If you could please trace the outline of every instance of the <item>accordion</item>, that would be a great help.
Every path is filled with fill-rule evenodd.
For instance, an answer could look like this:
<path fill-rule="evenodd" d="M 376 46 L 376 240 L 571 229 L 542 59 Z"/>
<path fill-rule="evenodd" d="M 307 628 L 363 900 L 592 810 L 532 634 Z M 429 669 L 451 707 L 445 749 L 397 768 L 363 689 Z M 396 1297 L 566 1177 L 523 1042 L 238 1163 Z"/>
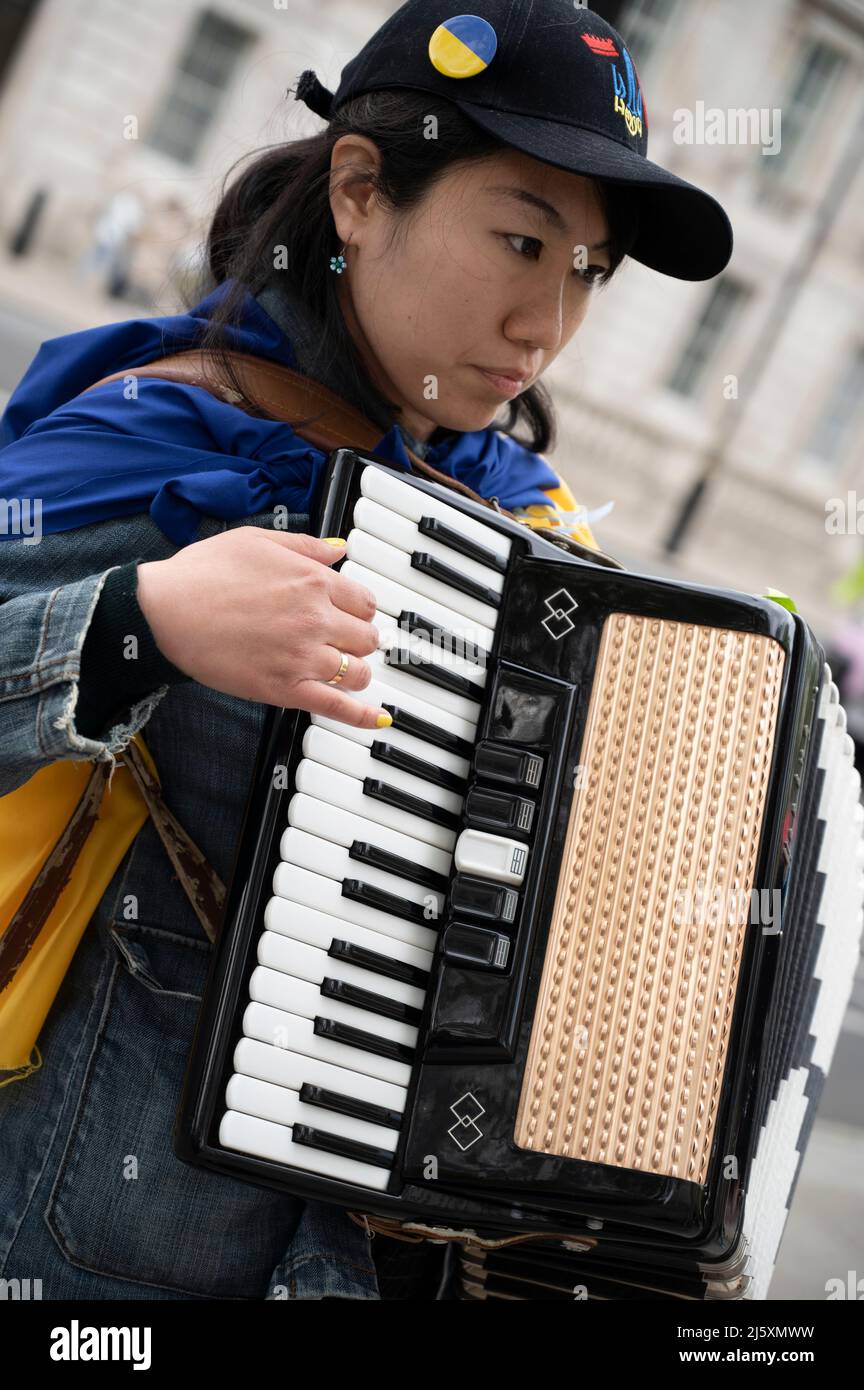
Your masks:
<path fill-rule="evenodd" d="M 173 1137 L 181 1159 L 361 1214 L 376 1227 L 460 1244 L 459 1297 L 556 1298 L 763 1298 L 853 979 L 864 912 L 864 812 L 843 711 L 821 648 L 800 615 L 759 597 L 633 574 L 585 560 L 496 511 L 344 448 L 329 456 L 319 533 L 349 538 L 343 572 L 374 592 L 382 647 L 370 657 L 374 681 L 358 698 L 389 710 L 392 728 L 368 731 L 290 710 L 267 713 L 224 919 L 197 1025 Z"/>

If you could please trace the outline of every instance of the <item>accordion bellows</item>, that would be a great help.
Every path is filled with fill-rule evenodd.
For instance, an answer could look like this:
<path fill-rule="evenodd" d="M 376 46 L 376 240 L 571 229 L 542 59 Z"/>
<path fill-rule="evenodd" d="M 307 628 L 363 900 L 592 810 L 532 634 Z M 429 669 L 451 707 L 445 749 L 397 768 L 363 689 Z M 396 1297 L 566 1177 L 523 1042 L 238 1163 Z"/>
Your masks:
<path fill-rule="evenodd" d="M 514 1137 L 519 1147 L 704 1182 L 722 1082 L 772 757 L 784 653 L 773 640 L 740 632 L 614 613 L 605 624 L 589 709 L 583 758 L 574 795 Z M 684 904 L 703 904 L 706 884 L 723 907 L 704 922 L 689 921 Z"/>

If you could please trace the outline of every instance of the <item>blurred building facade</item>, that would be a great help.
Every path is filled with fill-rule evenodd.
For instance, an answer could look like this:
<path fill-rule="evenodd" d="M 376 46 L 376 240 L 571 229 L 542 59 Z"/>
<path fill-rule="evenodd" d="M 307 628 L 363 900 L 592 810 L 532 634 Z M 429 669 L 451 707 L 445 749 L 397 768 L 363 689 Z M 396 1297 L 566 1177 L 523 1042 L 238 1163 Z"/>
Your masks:
<path fill-rule="evenodd" d="M 860 559 L 863 541 L 848 507 L 846 531 L 825 530 L 829 499 L 864 498 L 864 169 L 850 154 L 864 131 L 864 0 L 620 0 L 594 3 L 624 35 L 639 70 L 648 109 L 650 157 L 712 192 L 728 210 L 737 236 L 733 261 L 724 275 L 704 284 L 675 281 L 630 262 L 597 298 L 582 329 L 547 374 L 563 427 L 553 461 L 589 507 L 614 499 L 616 509 L 596 528 L 604 546 L 633 566 L 759 592 L 770 585 L 792 594 L 810 621 L 826 636 L 834 618 L 830 587 Z M 171 312 L 194 273 L 202 230 L 228 167 L 252 149 L 319 128 L 318 119 L 284 93 L 309 66 L 333 89 L 344 63 L 397 5 L 384 0 L 164 0 L 0 0 L 0 29 L 13 56 L 0 71 L 0 240 L 17 254 L 21 275 L 50 258 L 79 283 L 89 275 L 154 312 Z M 673 555 L 664 548 L 689 492 L 713 456 L 718 466 Z M 766 145 L 779 109 L 780 152 Z"/>

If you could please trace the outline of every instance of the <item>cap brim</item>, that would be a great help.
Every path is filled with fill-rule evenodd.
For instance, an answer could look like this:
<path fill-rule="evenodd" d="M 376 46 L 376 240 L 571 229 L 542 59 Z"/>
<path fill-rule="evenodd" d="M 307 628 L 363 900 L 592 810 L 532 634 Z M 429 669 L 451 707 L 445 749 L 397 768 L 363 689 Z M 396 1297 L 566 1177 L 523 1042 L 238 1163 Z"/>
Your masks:
<path fill-rule="evenodd" d="M 454 103 L 479 126 L 524 153 L 570 172 L 639 188 L 640 229 L 630 257 L 668 276 L 690 281 L 707 280 L 725 270 L 733 250 L 732 226 L 724 209 L 713 197 L 620 143 L 599 133 L 540 118 L 499 111 L 459 99 Z"/>

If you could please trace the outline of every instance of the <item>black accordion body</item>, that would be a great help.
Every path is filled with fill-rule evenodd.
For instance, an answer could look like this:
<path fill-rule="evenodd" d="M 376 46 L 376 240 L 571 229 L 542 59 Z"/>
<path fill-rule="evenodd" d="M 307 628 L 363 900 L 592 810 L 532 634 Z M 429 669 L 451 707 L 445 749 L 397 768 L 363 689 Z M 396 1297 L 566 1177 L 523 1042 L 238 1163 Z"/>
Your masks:
<path fill-rule="evenodd" d="M 174 1138 L 179 1157 L 243 1178 L 460 1244 L 462 1298 L 713 1298 L 764 1298 L 818 1099 L 852 985 L 862 921 L 862 805 L 843 713 L 820 646 L 801 617 L 766 599 L 603 568 L 452 492 L 347 449 L 330 457 L 319 533 L 349 537 L 343 571 L 375 592 L 382 640 L 363 699 L 392 713 L 392 729 L 365 731 L 294 711 L 272 710 L 264 730 L 223 925 L 199 1019 Z"/>

